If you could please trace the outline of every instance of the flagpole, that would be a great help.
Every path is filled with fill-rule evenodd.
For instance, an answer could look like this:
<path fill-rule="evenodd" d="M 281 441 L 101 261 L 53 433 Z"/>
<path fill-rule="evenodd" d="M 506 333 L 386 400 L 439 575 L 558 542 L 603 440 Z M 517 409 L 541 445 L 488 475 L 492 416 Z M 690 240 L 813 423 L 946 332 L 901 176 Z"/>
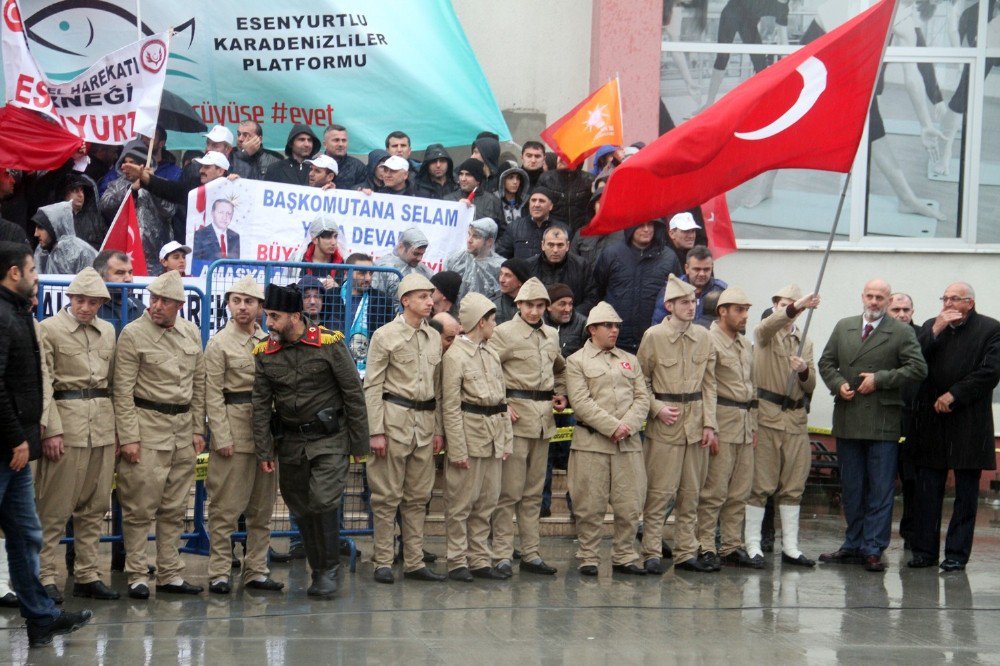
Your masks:
<path fill-rule="evenodd" d="M 154 132 L 150 140 L 148 147 L 145 168 L 151 168 L 152 155 L 156 139 L 156 132 L 154 127 Z M 172 28 L 167 31 L 167 47 L 166 52 L 169 53 L 170 43 L 174 33 Z M 162 92 L 163 88 L 161 88 L 161 96 L 157 108 L 157 115 L 158 117 L 160 107 L 162 104 Z M 137 11 L 138 9 L 139 0 L 137 0 Z M 142 38 L 140 29 L 140 42 Z"/>
<path fill-rule="evenodd" d="M 137 41 L 142 40 L 142 32 L 141 9 L 141 0 L 136 0 L 136 19 L 137 37 Z"/>
<path fill-rule="evenodd" d="M 849 171 L 843 185 L 834 220 L 828 239 L 813 294 L 818 295 L 832 249 L 834 239 L 844 204 L 852 172 Z M 885 54 L 893 32 L 893 28 L 899 5 L 899 0 L 892 0 L 893 4 L 892 14 L 884 40 L 880 60 L 881 64 L 872 85 L 868 108 L 870 113 L 871 106 L 876 94 L 878 79 L 885 64 Z M 807 335 L 811 322 L 814 308 L 808 308 L 796 355 L 801 358 L 806 343 Z M 793 369 L 789 375 L 785 394 L 790 396 L 797 374 Z M 867 137 L 867 131 L 862 135 Z"/>
<path fill-rule="evenodd" d="M 114 228 L 114 223 L 120 216 L 126 202 L 127 197 L 132 195 L 131 189 L 126 196 L 122 198 L 122 201 L 117 210 L 112 220 L 112 222 L 98 251 L 100 252 L 105 249 L 107 241 L 111 234 Z"/>
<path fill-rule="evenodd" d="M 619 73 L 615 72 L 615 80 L 617 89 L 617 93 L 619 112 L 619 117 L 621 121 L 621 130 L 622 142 L 624 143 L 625 139 L 624 128 L 624 116 L 622 104 L 622 97 Z M 624 146 L 622 146 L 623 150 Z"/>

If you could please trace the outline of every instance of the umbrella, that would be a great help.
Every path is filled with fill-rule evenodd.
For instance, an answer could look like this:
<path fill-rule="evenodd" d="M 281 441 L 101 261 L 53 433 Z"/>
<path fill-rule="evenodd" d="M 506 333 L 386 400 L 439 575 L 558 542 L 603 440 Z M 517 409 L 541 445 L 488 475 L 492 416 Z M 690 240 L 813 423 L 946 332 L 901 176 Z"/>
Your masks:
<path fill-rule="evenodd" d="M 193 110 L 192 106 L 179 96 L 169 91 L 163 89 L 157 124 L 166 130 L 188 133 L 207 131 L 207 127 L 197 113 Z"/>

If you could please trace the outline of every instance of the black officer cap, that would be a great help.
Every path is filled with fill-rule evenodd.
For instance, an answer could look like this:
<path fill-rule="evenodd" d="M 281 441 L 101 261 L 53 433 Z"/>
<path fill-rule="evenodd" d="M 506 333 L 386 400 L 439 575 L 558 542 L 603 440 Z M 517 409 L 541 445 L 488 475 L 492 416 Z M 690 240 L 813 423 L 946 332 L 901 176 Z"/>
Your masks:
<path fill-rule="evenodd" d="M 285 287 L 275 284 L 269 284 L 267 289 L 263 307 L 266 310 L 271 310 L 290 313 L 301 313 L 303 309 L 303 302 L 301 293 L 296 287 Z"/>

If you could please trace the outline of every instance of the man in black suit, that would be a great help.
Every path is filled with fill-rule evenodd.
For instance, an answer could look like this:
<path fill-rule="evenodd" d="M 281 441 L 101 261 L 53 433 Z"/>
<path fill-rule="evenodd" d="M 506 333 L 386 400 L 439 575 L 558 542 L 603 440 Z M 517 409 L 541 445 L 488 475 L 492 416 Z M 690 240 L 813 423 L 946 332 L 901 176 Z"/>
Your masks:
<path fill-rule="evenodd" d="M 238 233 L 229 229 L 235 210 L 234 204 L 229 199 L 218 199 L 213 202 L 211 210 L 212 224 L 195 231 L 194 236 L 194 248 L 193 261 L 211 262 L 220 259 L 240 259 L 240 238 Z"/>

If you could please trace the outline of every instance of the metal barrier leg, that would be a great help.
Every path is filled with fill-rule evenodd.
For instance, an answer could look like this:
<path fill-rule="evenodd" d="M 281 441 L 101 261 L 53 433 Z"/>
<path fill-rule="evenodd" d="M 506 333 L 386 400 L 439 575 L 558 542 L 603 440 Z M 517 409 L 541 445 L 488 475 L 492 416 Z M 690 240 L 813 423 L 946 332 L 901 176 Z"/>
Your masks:
<path fill-rule="evenodd" d="M 210 551 L 210 542 L 205 523 L 205 508 L 206 490 L 204 481 L 198 480 L 195 485 L 194 521 L 192 534 L 187 535 L 187 544 L 178 550 L 183 553 L 194 554 L 208 556 Z"/>
<path fill-rule="evenodd" d="M 122 510 L 118 497 L 117 490 L 112 490 L 112 517 L 111 534 L 119 539 L 112 543 L 111 571 L 124 571 L 125 563 L 125 549 L 123 539 Z"/>

